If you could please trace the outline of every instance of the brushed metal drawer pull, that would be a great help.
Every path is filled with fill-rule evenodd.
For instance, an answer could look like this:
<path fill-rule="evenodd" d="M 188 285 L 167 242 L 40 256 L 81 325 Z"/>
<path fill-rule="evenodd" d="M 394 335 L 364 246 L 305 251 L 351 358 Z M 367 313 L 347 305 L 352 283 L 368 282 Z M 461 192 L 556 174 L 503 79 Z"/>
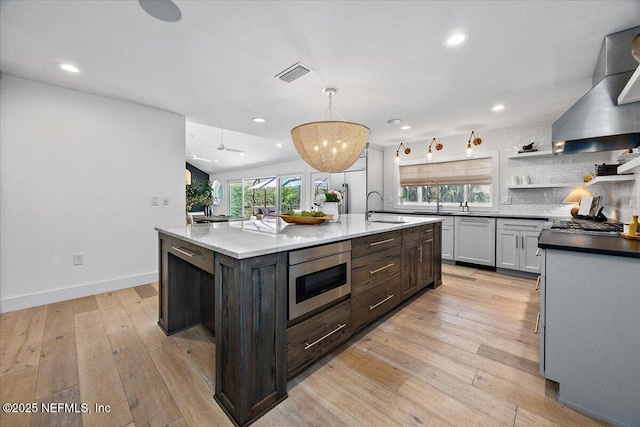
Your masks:
<path fill-rule="evenodd" d="M 459 222 L 465 223 L 463 222 L 470 223 L 481 223 L 488 224 L 491 222 L 488 220 L 484 220 L 480 219 L 476 220 L 472 219 L 459 219 Z"/>
<path fill-rule="evenodd" d="M 537 317 L 536 323 L 534 331 L 535 334 L 538 334 L 539 332 L 540 314 L 540 312 L 538 312 Z"/>
<path fill-rule="evenodd" d="M 423 261 L 423 257 L 422 254 L 423 256 L 422 246 L 420 246 L 418 247 L 419 253 L 419 258 L 418 260 L 421 265 Z"/>
<path fill-rule="evenodd" d="M 394 238 L 389 238 L 384 240 L 372 243 L 370 243 L 370 246 L 375 246 L 381 244 L 390 242 L 396 239 Z"/>
<path fill-rule="evenodd" d="M 394 263 L 390 263 L 380 268 L 370 271 L 370 275 L 372 275 L 388 268 L 394 265 Z"/>
<path fill-rule="evenodd" d="M 536 282 L 535 289 L 536 290 L 540 289 L 539 288 L 539 286 L 541 279 L 541 275 L 538 275 Z"/>
<path fill-rule="evenodd" d="M 192 257 L 196 255 L 201 255 L 197 252 L 193 252 L 185 250 L 184 248 L 172 246 L 172 250 L 173 249 L 187 256 Z"/>
<path fill-rule="evenodd" d="M 335 329 L 312 343 L 311 344 L 305 343 L 305 347 L 304 349 L 306 350 L 319 343 L 328 337 L 337 332 L 347 326 L 345 325 L 347 324 L 343 324 L 341 325 L 340 325 Z"/>
<path fill-rule="evenodd" d="M 386 298 L 379 302 L 371 306 L 370 304 L 369 309 L 370 311 L 376 308 L 381 305 L 387 301 L 391 299 L 395 296 L 393 293 L 392 295 L 388 295 Z"/>
<path fill-rule="evenodd" d="M 535 256 L 538 257 L 541 255 L 541 248 L 538 247 L 537 251 L 536 252 Z"/>

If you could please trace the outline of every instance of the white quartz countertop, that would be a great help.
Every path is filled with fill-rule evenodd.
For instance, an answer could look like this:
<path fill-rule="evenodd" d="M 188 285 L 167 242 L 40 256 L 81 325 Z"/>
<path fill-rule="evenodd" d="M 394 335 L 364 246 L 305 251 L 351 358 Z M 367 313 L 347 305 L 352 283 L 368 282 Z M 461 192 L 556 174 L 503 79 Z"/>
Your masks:
<path fill-rule="evenodd" d="M 425 224 L 441 222 L 442 218 L 435 216 L 424 217 L 381 214 L 373 214 L 369 222 L 365 222 L 363 214 L 341 215 L 338 222 L 326 222 L 316 225 L 287 224 L 281 218 L 272 218 L 259 220 L 232 221 L 221 223 L 197 224 L 173 227 L 156 227 L 157 231 L 186 241 L 207 249 L 240 259 L 298 249 L 328 243 Z M 404 221 L 401 223 L 388 223 L 374 222 L 379 220 L 388 221 Z"/>

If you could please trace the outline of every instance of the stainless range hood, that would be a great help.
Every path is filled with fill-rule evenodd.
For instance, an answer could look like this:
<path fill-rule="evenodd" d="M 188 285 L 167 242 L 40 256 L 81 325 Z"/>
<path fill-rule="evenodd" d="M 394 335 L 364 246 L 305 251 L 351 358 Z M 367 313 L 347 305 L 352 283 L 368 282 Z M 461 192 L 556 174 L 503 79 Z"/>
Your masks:
<path fill-rule="evenodd" d="M 635 148 L 640 146 L 640 102 L 618 105 L 618 97 L 638 66 L 638 64 L 632 55 L 632 42 L 640 32 L 639 26 L 605 37 L 593 76 L 593 88 L 564 113 L 552 126 L 553 154 L 569 154 Z"/>

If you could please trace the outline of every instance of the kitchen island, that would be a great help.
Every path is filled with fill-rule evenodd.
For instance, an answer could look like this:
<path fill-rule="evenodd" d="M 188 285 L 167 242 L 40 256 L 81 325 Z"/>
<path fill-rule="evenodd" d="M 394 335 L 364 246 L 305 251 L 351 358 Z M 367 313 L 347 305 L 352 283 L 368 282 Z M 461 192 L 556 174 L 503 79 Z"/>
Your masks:
<path fill-rule="evenodd" d="M 201 323 L 214 332 L 216 345 L 216 370 L 215 399 L 237 426 L 249 424 L 287 397 L 286 381 L 357 331 L 426 286 L 437 286 L 440 282 L 440 217 L 425 218 L 391 215 L 376 215 L 367 222 L 362 214 L 341 215 L 340 221 L 307 226 L 286 224 L 281 219 L 204 224 L 156 229 L 159 234 L 160 293 L 159 298 L 159 324 L 167 334 Z M 294 321 L 288 312 L 288 275 L 289 253 L 300 249 L 320 247 L 337 242 L 348 242 L 354 262 L 348 274 L 352 276 L 353 296 L 347 295 Z"/>
<path fill-rule="evenodd" d="M 540 374 L 558 383 L 558 400 L 566 405 L 618 426 L 640 426 L 640 365 L 638 357 L 640 353 L 640 278 L 640 241 L 629 240 L 616 235 L 610 236 L 567 231 L 543 230 L 539 240 L 541 252 L 540 309 Z"/>

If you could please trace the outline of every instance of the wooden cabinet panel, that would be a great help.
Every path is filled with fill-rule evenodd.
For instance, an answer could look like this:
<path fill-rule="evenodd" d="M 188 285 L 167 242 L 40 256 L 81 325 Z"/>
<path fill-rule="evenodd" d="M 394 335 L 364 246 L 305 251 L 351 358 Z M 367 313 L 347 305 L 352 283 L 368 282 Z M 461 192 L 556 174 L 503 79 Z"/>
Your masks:
<path fill-rule="evenodd" d="M 316 360 L 338 345 L 347 340 L 351 335 L 350 314 L 351 302 L 347 300 L 323 312 L 292 327 L 287 330 L 287 354 L 288 376 L 292 378 Z"/>
<path fill-rule="evenodd" d="M 432 228 L 423 234 L 420 243 L 422 249 L 419 250 L 419 254 L 418 265 L 420 270 L 418 287 L 421 289 L 433 283 L 434 277 L 434 243 L 433 230 Z"/>
<path fill-rule="evenodd" d="M 396 275 L 400 275 L 402 260 L 400 253 L 400 247 L 396 246 L 383 251 L 375 252 L 367 256 L 357 258 L 352 260 L 352 273 L 351 277 L 352 283 L 352 297 L 357 295 Z"/>
<path fill-rule="evenodd" d="M 216 320 L 215 324 L 216 346 L 216 377 L 215 398 L 238 425 L 247 425 L 286 397 L 286 379 L 287 253 L 279 253 L 238 260 L 218 253 L 216 259 L 215 302 Z"/>
<path fill-rule="evenodd" d="M 436 288 L 442 284 L 442 235 L 443 223 L 435 223 L 434 226 L 434 235 L 433 258 L 433 287 Z"/>
<path fill-rule="evenodd" d="M 213 333 L 214 325 L 214 295 L 213 252 L 179 241 L 168 236 L 162 235 L 159 240 L 160 271 L 159 276 L 159 324 L 168 335 L 202 322 Z"/>
<path fill-rule="evenodd" d="M 417 240 L 419 240 L 424 232 L 423 227 L 413 227 L 409 228 L 406 228 L 402 230 L 402 241 L 403 243 L 412 241 Z"/>
<path fill-rule="evenodd" d="M 402 232 L 398 230 L 389 232 L 360 237 L 352 240 L 352 259 L 358 258 L 369 254 L 373 251 L 383 250 L 400 245 L 402 238 Z"/>
<path fill-rule="evenodd" d="M 436 230 L 439 240 L 441 235 L 441 228 L 435 229 L 435 225 L 431 225 L 413 228 L 403 230 L 402 261 L 402 300 L 407 299 L 421 289 L 429 285 L 435 285 L 435 240 Z M 440 266 L 438 266 L 438 276 L 440 276 Z M 442 258 L 438 258 L 439 264 Z M 439 242 L 437 246 L 442 246 Z"/>
<path fill-rule="evenodd" d="M 352 331 L 354 332 L 364 326 L 374 321 L 401 303 L 401 275 L 398 274 L 388 280 L 381 283 L 356 296 L 351 299 L 351 317 Z"/>
<path fill-rule="evenodd" d="M 419 264 L 420 240 L 413 240 L 402 244 L 402 283 L 401 290 L 402 300 L 407 299 L 418 291 L 419 273 Z"/>

